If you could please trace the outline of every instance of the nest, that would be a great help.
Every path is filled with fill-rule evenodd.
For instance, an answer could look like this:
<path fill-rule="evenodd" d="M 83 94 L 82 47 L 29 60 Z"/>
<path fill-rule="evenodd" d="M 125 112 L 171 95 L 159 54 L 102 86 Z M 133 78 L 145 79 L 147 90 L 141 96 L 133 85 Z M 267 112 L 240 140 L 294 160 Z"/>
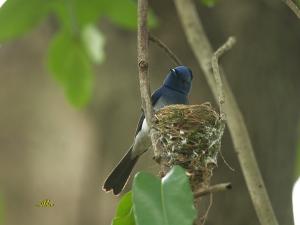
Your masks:
<path fill-rule="evenodd" d="M 200 105 L 171 105 L 163 108 L 156 112 L 154 120 L 154 136 L 161 151 L 155 153 L 154 158 L 161 166 L 161 176 L 164 176 L 173 165 L 179 165 L 186 169 L 190 177 L 191 184 L 193 189 L 201 186 L 208 186 L 211 178 L 213 169 L 217 166 L 217 157 L 220 150 L 221 143 L 221 139 L 224 129 L 224 122 L 220 117 L 220 116 L 212 107 L 210 103 L 205 103 Z"/>

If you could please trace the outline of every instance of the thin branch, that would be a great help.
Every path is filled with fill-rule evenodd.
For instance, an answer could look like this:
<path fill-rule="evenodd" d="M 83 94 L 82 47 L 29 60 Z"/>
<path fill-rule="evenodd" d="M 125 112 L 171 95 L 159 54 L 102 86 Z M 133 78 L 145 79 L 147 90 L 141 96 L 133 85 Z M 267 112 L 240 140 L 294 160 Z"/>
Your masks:
<path fill-rule="evenodd" d="M 282 0 L 293 12 L 298 18 L 299 20 L 300 18 L 300 10 L 297 5 L 296 3 L 295 3 L 291 0 Z"/>
<path fill-rule="evenodd" d="M 194 197 L 195 199 L 206 195 L 209 194 L 217 192 L 226 191 L 232 189 L 232 187 L 231 183 L 220 183 L 222 184 L 218 184 L 205 188 L 201 188 L 198 190 L 194 192 Z"/>
<path fill-rule="evenodd" d="M 226 97 L 226 101 L 224 104 L 224 108 L 227 118 L 227 122 L 233 142 L 246 182 L 250 195 L 260 223 L 264 225 L 277 225 L 278 223 L 274 213 L 255 157 L 254 152 L 244 120 L 230 87 L 223 72 L 223 81 L 224 93 Z M 202 69 L 215 98 L 218 102 L 218 89 L 211 68 L 211 60 L 213 53 L 212 48 L 203 28 L 203 26 L 199 17 L 193 0 L 174 0 L 178 14 L 189 43 Z"/>
<path fill-rule="evenodd" d="M 154 154 L 158 154 L 159 149 L 157 143 L 152 126 L 152 121 L 153 109 L 151 101 L 150 86 L 149 78 L 148 73 L 148 35 L 147 22 L 148 4 L 148 0 L 138 0 L 138 27 L 137 40 L 138 64 L 139 78 L 141 98 L 142 102 L 142 106 L 149 129 L 151 140 L 152 145 L 154 150 Z"/>
<path fill-rule="evenodd" d="M 212 66 L 213 73 L 217 87 L 218 91 L 218 100 L 221 118 L 224 120 L 225 120 L 225 113 L 223 109 L 223 105 L 225 101 L 224 91 L 223 86 L 223 84 L 220 72 L 219 63 L 219 59 L 221 56 L 232 48 L 236 41 L 237 40 L 233 37 L 229 37 L 229 38 L 226 43 L 225 43 L 213 54 L 211 62 Z"/>
<path fill-rule="evenodd" d="M 173 60 L 176 65 L 183 65 L 179 58 L 176 55 L 169 47 L 158 38 L 154 36 L 151 34 L 149 34 L 149 40 L 153 42 L 154 43 L 155 43 L 165 51 L 169 57 Z"/>
<path fill-rule="evenodd" d="M 146 120 L 149 127 L 151 127 L 152 123 L 151 118 L 152 118 L 153 110 L 150 97 L 150 87 L 148 73 L 148 35 L 147 22 L 148 0 L 138 0 L 138 26 L 137 41 L 138 61 L 139 79 L 140 85 L 140 89 L 142 101 L 142 107 L 144 111 Z"/>

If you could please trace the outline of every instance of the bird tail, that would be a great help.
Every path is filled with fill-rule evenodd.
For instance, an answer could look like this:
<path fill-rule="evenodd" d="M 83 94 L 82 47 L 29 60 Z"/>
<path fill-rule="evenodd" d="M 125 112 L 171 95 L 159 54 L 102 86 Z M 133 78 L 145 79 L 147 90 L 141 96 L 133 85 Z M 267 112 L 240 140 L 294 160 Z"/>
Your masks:
<path fill-rule="evenodd" d="M 122 190 L 126 184 L 127 182 L 131 172 L 139 157 L 140 156 L 133 156 L 132 150 L 132 146 L 118 164 L 113 170 L 110 174 L 105 181 L 103 186 L 103 190 L 107 191 L 107 192 L 112 190 L 115 195 L 118 195 Z"/>

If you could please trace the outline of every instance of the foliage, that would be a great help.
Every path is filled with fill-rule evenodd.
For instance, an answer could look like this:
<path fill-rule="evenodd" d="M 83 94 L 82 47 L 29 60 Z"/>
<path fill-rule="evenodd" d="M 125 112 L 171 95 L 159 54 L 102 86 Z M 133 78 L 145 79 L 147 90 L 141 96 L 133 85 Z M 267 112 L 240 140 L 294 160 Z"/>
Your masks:
<path fill-rule="evenodd" d="M 184 170 L 179 166 L 174 166 L 165 177 L 161 180 L 155 176 L 145 172 L 141 172 L 136 175 L 133 182 L 133 191 L 127 193 L 122 197 L 118 206 L 115 218 L 113 220 L 113 225 L 161 225 L 166 225 L 170 224 L 175 225 L 192 225 L 194 220 L 196 217 L 196 211 L 193 202 L 193 194 L 190 187 L 188 178 Z"/>
<path fill-rule="evenodd" d="M 49 11 L 49 3 L 41 0 L 30 0 L 26 1 L 20 0 L 7 0 L 0 10 L 0 42 L 2 42 L 16 38 L 28 31 L 41 22 L 42 19 L 46 16 Z"/>
<path fill-rule="evenodd" d="M 122 197 L 118 206 L 115 218 L 113 220 L 112 225 L 135 225 L 135 221 L 133 213 L 132 202 L 132 192 L 128 192 Z"/>
<path fill-rule="evenodd" d="M 175 225 L 192 225 L 196 216 L 196 212 L 193 203 L 193 195 L 190 187 L 188 178 L 186 175 L 184 170 L 179 166 L 175 166 L 171 170 L 162 180 L 148 173 L 138 173 L 134 179 L 133 188 L 133 204 L 135 217 L 137 225 L 166 225 L 170 224 Z"/>
<path fill-rule="evenodd" d="M 73 105 L 80 107 L 86 105 L 92 96 L 93 78 L 94 76 L 92 67 L 93 63 L 100 64 L 104 59 L 104 38 L 102 32 L 100 32 L 96 25 L 99 19 L 107 18 L 116 25 L 126 29 L 135 29 L 137 24 L 136 5 L 134 1 L 130 0 L 121 0 L 117 1 L 105 0 L 91 0 L 87 1 L 79 0 L 54 0 L 50 1 L 38 0 L 29 0 L 25 1 L 19 0 L 7 0 L 0 9 L 0 41 L 1 43 L 18 38 L 34 28 L 50 15 L 55 17 L 59 24 L 59 29 L 52 39 L 49 47 L 47 63 L 50 71 L 55 79 L 62 85 L 69 100 Z M 152 12 L 149 16 L 149 25 L 154 26 L 157 22 Z"/>
<path fill-rule="evenodd" d="M 216 5 L 214 4 L 216 4 L 217 0 L 201 0 L 201 1 L 204 5 L 208 7 L 212 7 Z"/>

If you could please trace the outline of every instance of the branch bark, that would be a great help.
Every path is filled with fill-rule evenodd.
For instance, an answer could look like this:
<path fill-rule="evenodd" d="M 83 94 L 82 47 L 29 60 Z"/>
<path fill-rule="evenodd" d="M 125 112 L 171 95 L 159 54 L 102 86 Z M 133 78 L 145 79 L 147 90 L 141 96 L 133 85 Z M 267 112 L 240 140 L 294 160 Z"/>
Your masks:
<path fill-rule="evenodd" d="M 296 3 L 295 3 L 291 0 L 282 0 L 293 12 L 298 18 L 299 20 L 300 18 L 300 11 Z"/>
<path fill-rule="evenodd" d="M 154 130 L 153 132 L 152 125 L 153 109 L 151 99 L 150 85 L 148 73 L 148 67 L 149 63 L 148 56 L 148 33 L 147 24 L 148 4 L 148 0 L 138 0 L 138 16 L 137 49 L 138 56 L 137 60 L 138 64 L 139 82 L 143 110 L 147 124 L 148 124 L 151 141 L 155 155 L 156 155 L 159 150 L 157 144 L 156 146 L 157 141 L 155 139 Z"/>
<path fill-rule="evenodd" d="M 148 73 L 148 37 L 147 20 L 148 4 L 148 0 L 138 0 L 138 26 L 137 41 L 138 63 L 140 90 L 142 102 L 142 106 L 148 126 L 151 127 L 152 123 L 151 118 L 152 118 L 153 110 L 151 102 L 150 93 L 150 87 Z"/>
<path fill-rule="evenodd" d="M 266 225 L 277 225 L 278 223 L 274 213 L 255 157 L 254 152 L 246 126 L 242 115 L 233 94 L 221 68 L 220 69 L 221 74 L 223 74 L 223 84 L 226 101 L 224 104 L 224 108 L 227 118 L 227 122 L 233 142 L 246 182 L 256 213 L 261 224 Z M 218 99 L 218 89 L 212 72 L 211 59 L 213 55 L 213 51 L 195 7 L 193 0 L 174 0 L 178 15 L 189 43 L 194 54 L 203 71 L 214 96 L 217 101 Z"/>
<path fill-rule="evenodd" d="M 225 120 L 225 113 L 223 109 L 223 105 L 225 101 L 224 91 L 223 84 L 220 72 L 219 62 L 219 58 L 229 50 L 232 48 L 236 41 L 237 40 L 233 37 L 229 37 L 229 38 L 226 43 L 221 46 L 213 55 L 211 61 L 212 69 L 216 84 L 218 93 L 218 100 L 221 118 L 221 119 Z"/>

